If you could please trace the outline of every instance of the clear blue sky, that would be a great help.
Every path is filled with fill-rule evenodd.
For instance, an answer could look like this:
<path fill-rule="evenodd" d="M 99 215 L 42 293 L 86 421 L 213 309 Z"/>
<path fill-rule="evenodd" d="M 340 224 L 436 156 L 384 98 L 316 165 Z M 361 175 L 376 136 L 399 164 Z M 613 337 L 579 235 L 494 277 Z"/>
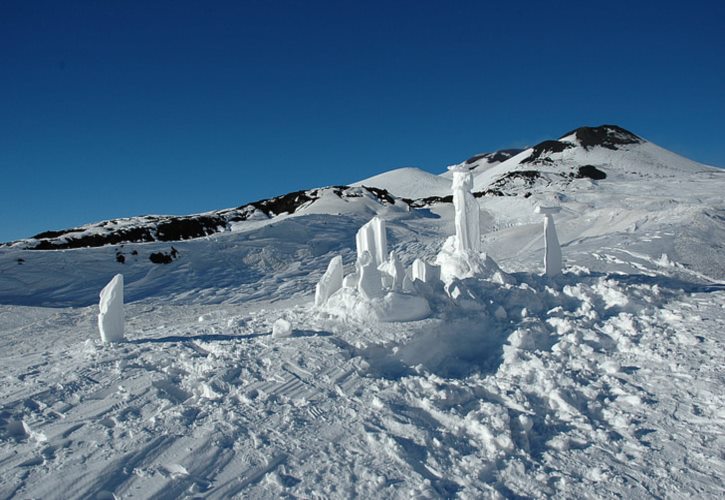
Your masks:
<path fill-rule="evenodd" d="M 351 182 L 396 167 L 413 165 L 435 172 L 478 152 L 533 144 L 582 125 L 615 123 L 696 161 L 725 166 L 725 4 L 722 0 L 594 2 L 440 1 L 168 1 L 0 1 L 0 242 L 103 219 L 152 213 L 184 214 L 233 206 L 299 189 Z"/>

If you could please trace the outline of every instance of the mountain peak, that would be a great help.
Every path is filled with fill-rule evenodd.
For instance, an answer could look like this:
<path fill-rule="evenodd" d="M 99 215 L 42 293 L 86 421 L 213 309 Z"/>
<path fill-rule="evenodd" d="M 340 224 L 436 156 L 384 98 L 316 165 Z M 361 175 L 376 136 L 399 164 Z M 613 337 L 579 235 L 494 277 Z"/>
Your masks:
<path fill-rule="evenodd" d="M 588 150 L 593 147 L 598 146 L 614 150 L 620 149 L 617 146 L 632 144 L 639 144 L 644 142 L 641 138 L 629 131 L 616 125 L 602 125 L 594 127 L 582 126 L 563 135 L 560 140 L 574 136 L 581 146 Z"/>

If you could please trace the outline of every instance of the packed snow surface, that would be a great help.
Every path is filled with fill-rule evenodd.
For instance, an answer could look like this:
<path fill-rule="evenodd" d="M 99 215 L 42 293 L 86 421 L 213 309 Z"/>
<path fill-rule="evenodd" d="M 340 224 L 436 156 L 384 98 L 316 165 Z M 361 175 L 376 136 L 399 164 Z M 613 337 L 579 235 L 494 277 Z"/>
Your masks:
<path fill-rule="evenodd" d="M 517 498 L 720 498 L 725 474 L 725 246 L 725 175 L 642 142 L 614 150 L 572 148 L 564 150 L 607 172 L 607 178 L 550 182 L 546 173 L 519 195 L 477 197 L 481 248 L 501 271 L 441 283 L 434 261 L 455 229 L 453 204 L 444 202 L 414 211 L 370 197 L 368 191 L 343 199 L 331 192 L 290 215 L 240 222 L 233 230 L 172 244 L 178 256 L 165 265 L 151 262 L 149 254 L 170 251 L 169 242 L 129 243 L 92 248 L 48 251 L 0 247 L 0 498 L 176 498 L 180 497 L 239 498 Z M 388 249 L 406 270 L 415 262 L 415 295 L 408 284 L 365 303 L 355 293 L 356 233 L 376 214 L 386 223 Z M 125 341 L 105 344 L 98 336 L 98 292 L 119 272 L 125 276 Z M 555 220 L 563 258 L 563 273 L 554 277 L 544 276 L 545 235 L 538 205 L 562 207 Z M 329 282 L 343 316 L 313 306 L 315 285 Z M 345 278 L 340 286 L 338 264 L 327 267 L 339 255 Z"/>

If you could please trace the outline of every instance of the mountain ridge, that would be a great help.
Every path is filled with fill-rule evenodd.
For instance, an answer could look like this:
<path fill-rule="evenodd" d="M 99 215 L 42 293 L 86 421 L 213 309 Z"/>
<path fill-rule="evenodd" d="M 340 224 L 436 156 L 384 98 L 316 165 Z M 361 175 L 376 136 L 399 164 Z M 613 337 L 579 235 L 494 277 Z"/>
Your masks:
<path fill-rule="evenodd" d="M 397 204 L 411 208 L 426 208 L 439 203 L 451 203 L 449 174 L 435 175 L 414 167 L 404 167 L 385 172 L 347 186 L 333 186 L 297 191 L 245 204 L 238 207 L 182 216 L 149 215 L 103 221 L 69 229 L 45 231 L 28 238 L 1 244 L 0 247 L 19 247 L 36 250 L 59 250 L 129 243 L 170 242 L 206 237 L 233 229 L 234 225 L 242 222 L 270 220 L 282 215 L 291 215 L 329 195 L 348 202 L 365 196 L 383 205 Z M 608 175 L 622 175 L 622 165 L 629 165 L 629 175 L 653 176 L 649 163 L 659 166 L 661 171 L 706 171 L 713 168 L 687 159 L 657 146 L 618 125 L 582 126 L 567 132 L 557 140 L 546 140 L 526 149 L 508 149 L 476 155 L 460 163 L 471 171 L 474 177 L 474 196 L 520 196 L 528 198 L 535 192 L 555 188 L 565 192 L 573 187 L 587 189 L 595 187 L 597 182 L 606 180 Z"/>

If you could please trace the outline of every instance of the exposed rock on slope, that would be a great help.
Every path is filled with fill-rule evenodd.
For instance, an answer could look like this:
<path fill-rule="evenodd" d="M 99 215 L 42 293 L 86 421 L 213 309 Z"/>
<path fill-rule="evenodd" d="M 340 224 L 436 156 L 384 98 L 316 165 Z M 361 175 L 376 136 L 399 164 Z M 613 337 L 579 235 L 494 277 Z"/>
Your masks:
<path fill-rule="evenodd" d="M 295 213 L 301 209 L 311 206 L 323 197 L 330 197 L 345 202 L 352 202 L 364 198 L 371 199 L 383 206 L 406 203 L 390 195 L 386 190 L 375 187 L 360 187 L 334 186 L 332 187 L 295 192 L 265 200 L 256 201 L 237 208 L 187 216 L 148 216 L 117 219 L 65 230 L 42 232 L 29 239 L 4 245 L 21 247 L 34 250 L 59 250 L 131 243 L 180 241 L 199 238 L 230 230 L 233 224 L 249 220 L 262 220 Z"/>

